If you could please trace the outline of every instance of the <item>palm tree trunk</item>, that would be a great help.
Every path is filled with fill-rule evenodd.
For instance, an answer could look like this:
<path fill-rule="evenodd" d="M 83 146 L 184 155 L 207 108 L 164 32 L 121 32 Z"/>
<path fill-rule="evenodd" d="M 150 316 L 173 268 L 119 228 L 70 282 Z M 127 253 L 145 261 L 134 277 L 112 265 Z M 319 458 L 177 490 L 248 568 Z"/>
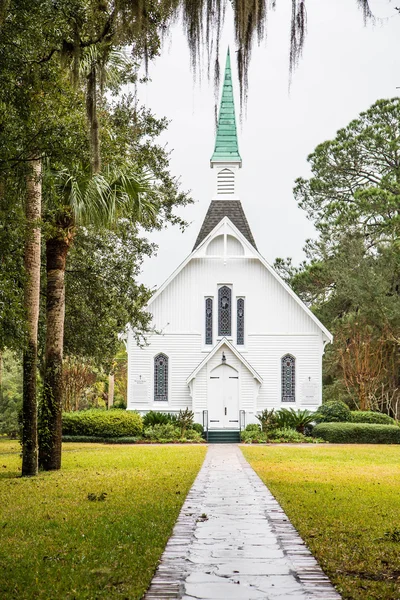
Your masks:
<path fill-rule="evenodd" d="M 97 113 L 97 83 L 96 66 L 93 65 L 87 79 L 86 110 L 90 133 L 90 143 L 92 159 L 91 158 L 92 166 L 92 173 L 95 174 L 99 173 L 101 169 L 100 142 L 99 131 L 99 123 Z"/>
<path fill-rule="evenodd" d="M 109 409 L 113 406 L 114 402 L 114 395 L 115 381 L 115 377 L 114 373 L 109 373 L 108 378 L 108 409 Z"/>
<path fill-rule="evenodd" d="M 37 376 L 37 346 L 40 288 L 40 271 L 41 233 L 38 224 L 41 217 L 41 159 L 31 160 L 31 170 L 26 179 L 26 203 L 27 237 L 25 245 L 24 262 L 26 275 L 25 292 L 25 301 L 28 334 L 27 347 L 23 355 L 23 393 L 22 416 L 22 476 L 37 476 L 38 468 L 37 410 L 36 384 Z"/>
<path fill-rule="evenodd" d="M 62 406 L 63 384 L 62 377 L 63 355 L 64 322 L 65 310 L 65 274 L 66 260 L 72 237 L 64 235 L 50 239 L 46 243 L 47 294 L 46 307 L 46 336 L 44 382 L 43 397 L 41 410 L 40 435 L 40 451 L 39 458 L 40 466 L 45 470 L 57 470 L 61 468 L 62 422 Z"/>

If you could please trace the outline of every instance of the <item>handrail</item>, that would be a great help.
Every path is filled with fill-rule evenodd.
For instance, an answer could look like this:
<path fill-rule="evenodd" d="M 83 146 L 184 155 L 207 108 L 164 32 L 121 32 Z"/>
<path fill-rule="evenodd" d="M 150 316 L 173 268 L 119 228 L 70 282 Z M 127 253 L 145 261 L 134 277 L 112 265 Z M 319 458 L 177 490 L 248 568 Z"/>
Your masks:
<path fill-rule="evenodd" d="M 208 441 L 208 410 L 203 410 L 203 427 L 205 434 L 207 443 Z"/>
<path fill-rule="evenodd" d="M 241 409 L 239 412 L 239 426 L 240 432 L 245 429 L 246 426 L 245 421 L 245 410 Z"/>

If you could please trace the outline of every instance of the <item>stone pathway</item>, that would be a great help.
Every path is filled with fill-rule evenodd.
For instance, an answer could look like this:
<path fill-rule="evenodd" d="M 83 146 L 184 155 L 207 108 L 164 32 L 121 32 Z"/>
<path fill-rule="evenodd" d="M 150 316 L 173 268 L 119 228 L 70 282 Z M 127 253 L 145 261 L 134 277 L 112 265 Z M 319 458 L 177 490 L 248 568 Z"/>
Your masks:
<path fill-rule="evenodd" d="M 275 499 L 244 458 L 237 445 L 210 445 L 203 465 L 186 499 L 175 527 L 144 600 L 166 600 L 171 599 L 194 600 L 301 600 L 312 599 L 335 600 L 341 598 L 315 560 Z"/>

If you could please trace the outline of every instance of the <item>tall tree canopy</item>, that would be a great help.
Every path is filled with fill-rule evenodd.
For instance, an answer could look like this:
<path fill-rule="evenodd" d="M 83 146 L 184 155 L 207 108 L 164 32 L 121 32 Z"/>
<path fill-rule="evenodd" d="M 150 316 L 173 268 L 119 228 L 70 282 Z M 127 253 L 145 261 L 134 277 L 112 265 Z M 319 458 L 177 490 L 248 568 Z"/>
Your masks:
<path fill-rule="evenodd" d="M 333 346 L 327 350 L 325 366 L 327 393 L 341 393 L 359 408 L 378 408 L 400 416 L 400 138 L 400 99 L 380 100 L 346 127 L 338 132 L 335 138 L 318 146 L 308 159 L 312 173 L 311 178 L 297 180 L 293 193 L 314 224 L 319 234 L 318 240 L 308 242 L 306 247 L 307 259 L 299 268 L 294 268 L 290 261 L 276 260 L 275 267 L 335 335 Z"/>

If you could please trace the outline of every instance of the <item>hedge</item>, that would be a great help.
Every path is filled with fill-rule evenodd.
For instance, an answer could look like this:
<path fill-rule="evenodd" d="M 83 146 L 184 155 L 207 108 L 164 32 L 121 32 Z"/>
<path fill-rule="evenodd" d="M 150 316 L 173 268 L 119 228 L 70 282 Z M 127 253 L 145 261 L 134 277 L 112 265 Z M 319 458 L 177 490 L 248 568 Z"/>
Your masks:
<path fill-rule="evenodd" d="M 352 411 L 350 421 L 354 423 L 368 423 L 377 424 L 394 425 L 395 423 L 394 419 L 389 416 L 389 415 L 377 412 L 369 411 Z"/>
<path fill-rule="evenodd" d="M 117 409 L 110 411 L 91 409 L 93 410 L 71 412 L 63 414 L 63 425 L 62 430 L 64 436 L 78 436 L 110 438 L 131 437 L 140 437 L 143 430 L 143 423 L 139 414 L 121 409 Z"/>
<path fill-rule="evenodd" d="M 78 435 L 63 435 L 62 440 L 63 442 L 86 443 L 96 443 L 119 444 L 132 444 L 143 441 L 142 439 L 137 437 L 110 437 L 90 436 Z"/>
<path fill-rule="evenodd" d="M 344 402 L 340 401 L 328 401 L 320 406 L 314 414 L 315 421 L 319 423 L 326 422 L 347 422 L 351 420 L 351 412 L 348 406 Z"/>
<path fill-rule="evenodd" d="M 400 444 L 400 428 L 396 426 L 390 425 L 359 423 L 322 423 L 315 426 L 312 432 L 312 436 L 320 438 L 332 443 L 361 444 Z"/>

